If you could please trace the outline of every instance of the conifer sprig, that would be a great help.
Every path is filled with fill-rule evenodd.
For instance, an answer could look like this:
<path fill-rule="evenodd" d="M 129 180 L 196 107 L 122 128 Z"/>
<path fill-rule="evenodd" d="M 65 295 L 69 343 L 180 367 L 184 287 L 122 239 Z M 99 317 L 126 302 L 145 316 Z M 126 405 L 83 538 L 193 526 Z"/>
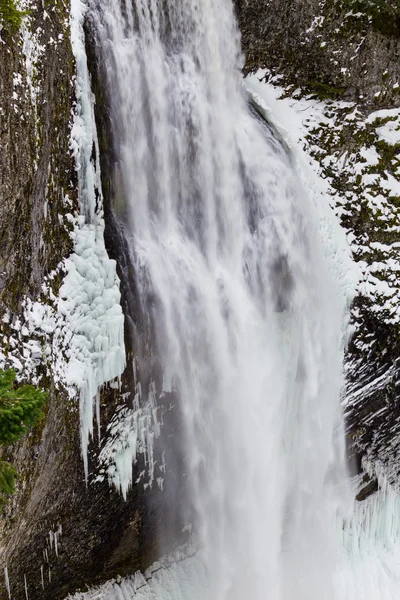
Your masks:
<path fill-rule="evenodd" d="M 18 386 L 16 383 L 16 371 L 12 369 L 0 371 L 0 446 L 7 446 L 17 441 L 28 432 L 29 428 L 39 421 L 43 415 L 42 409 L 47 396 L 47 392 L 38 389 L 32 385 L 26 385 Z M 5 502 L 6 497 L 14 492 L 15 488 L 15 479 L 17 472 L 11 464 L 5 461 L 0 461 L 0 505 Z"/>

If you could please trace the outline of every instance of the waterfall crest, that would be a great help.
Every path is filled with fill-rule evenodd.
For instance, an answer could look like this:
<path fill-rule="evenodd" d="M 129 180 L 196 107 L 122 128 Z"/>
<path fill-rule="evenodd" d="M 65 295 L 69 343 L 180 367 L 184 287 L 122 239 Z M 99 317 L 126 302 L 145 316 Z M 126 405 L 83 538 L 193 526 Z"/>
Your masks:
<path fill-rule="evenodd" d="M 118 199 L 114 208 L 124 228 L 141 303 L 151 316 L 157 356 L 162 369 L 162 389 L 151 388 L 152 415 L 159 395 L 173 393 L 178 397 L 183 426 L 186 467 L 190 483 L 194 533 L 207 573 L 208 599 L 316 600 L 333 598 L 333 575 L 335 564 L 335 517 L 343 495 L 340 485 L 345 473 L 340 406 L 346 301 L 329 260 L 325 257 L 315 214 L 292 167 L 291 159 L 267 125 L 250 110 L 241 82 L 239 40 L 230 0 L 89 0 L 89 15 L 105 77 L 118 175 Z M 114 479 L 126 494 L 130 468 Z"/>

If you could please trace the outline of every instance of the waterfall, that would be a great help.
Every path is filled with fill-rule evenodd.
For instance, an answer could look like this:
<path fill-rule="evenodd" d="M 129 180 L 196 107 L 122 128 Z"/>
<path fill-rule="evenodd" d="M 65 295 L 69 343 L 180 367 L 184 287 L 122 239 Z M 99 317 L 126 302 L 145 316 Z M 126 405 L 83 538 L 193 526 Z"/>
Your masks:
<path fill-rule="evenodd" d="M 199 556 L 207 572 L 207 600 L 293 600 L 333 599 L 333 578 L 336 561 L 335 520 L 342 503 L 345 468 L 340 394 L 343 386 L 342 363 L 348 306 L 332 261 L 325 251 L 318 224 L 317 209 L 303 191 L 290 154 L 277 139 L 272 129 L 250 108 L 241 80 L 240 44 L 230 0 L 88 0 L 88 16 L 102 70 L 112 132 L 115 201 L 114 210 L 126 238 L 140 304 L 151 318 L 152 351 L 162 372 L 162 384 L 145 381 L 146 359 L 149 355 L 148 338 L 134 341 L 138 351 L 137 390 L 148 390 L 149 401 L 139 394 L 135 414 L 127 420 L 131 445 L 140 444 L 137 412 L 145 409 L 139 404 L 148 401 L 147 427 L 153 414 L 155 435 L 163 435 L 155 416 L 158 399 L 168 393 L 178 398 L 182 422 L 185 466 L 189 482 L 191 503 L 190 517 Z M 114 458 L 112 481 L 126 494 L 131 470 Z M 142 444 L 149 460 L 152 441 Z M 135 461 L 136 447 L 123 456 Z"/>

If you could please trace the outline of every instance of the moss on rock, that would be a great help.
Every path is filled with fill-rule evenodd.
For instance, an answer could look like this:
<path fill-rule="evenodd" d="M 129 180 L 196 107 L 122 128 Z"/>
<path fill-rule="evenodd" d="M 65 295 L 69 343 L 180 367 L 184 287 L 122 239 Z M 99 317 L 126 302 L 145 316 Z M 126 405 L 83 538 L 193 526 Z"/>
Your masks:
<path fill-rule="evenodd" d="M 7 30 L 11 32 L 15 32 L 19 30 L 23 18 L 29 14 L 29 11 L 24 11 L 18 10 L 15 4 L 15 0 L 0 0 L 0 24 Z"/>

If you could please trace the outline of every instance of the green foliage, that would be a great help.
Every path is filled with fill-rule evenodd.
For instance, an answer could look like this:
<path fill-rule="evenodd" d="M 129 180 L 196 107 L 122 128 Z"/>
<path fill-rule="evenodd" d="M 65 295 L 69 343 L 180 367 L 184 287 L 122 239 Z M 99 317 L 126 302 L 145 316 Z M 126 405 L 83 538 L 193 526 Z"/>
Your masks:
<path fill-rule="evenodd" d="M 14 387 L 16 375 L 15 371 L 10 369 L 0 373 L 0 444 L 5 445 L 15 442 L 23 435 L 27 432 L 28 428 L 38 421 L 42 414 L 41 410 L 47 395 L 46 392 L 37 389 L 31 385 L 24 385 L 20 387 Z"/>
<path fill-rule="evenodd" d="M 344 94 L 345 89 L 331 86 L 330 85 L 316 80 L 312 80 L 307 83 L 306 86 L 311 93 L 317 96 L 320 100 L 336 99 L 340 97 Z"/>
<path fill-rule="evenodd" d="M 22 11 L 18 10 L 15 4 L 15 0 L 0 0 L 0 23 L 3 27 L 9 31 L 13 32 L 18 31 L 21 25 L 23 17 L 28 15 L 30 11 Z"/>
<path fill-rule="evenodd" d="M 15 490 L 15 479 L 17 476 L 17 472 L 15 468 L 9 463 L 5 461 L 0 461 L 0 509 L 4 502 L 6 501 L 7 497 L 13 494 Z"/>
<path fill-rule="evenodd" d="M 0 445 L 6 446 L 19 440 L 23 435 L 27 433 L 28 429 L 40 420 L 43 415 L 42 408 L 47 396 L 46 392 L 38 389 L 31 385 L 24 385 L 20 386 L 16 385 L 16 372 L 12 368 L 4 371 L 0 371 Z M 6 496 L 12 494 L 14 490 L 14 481 L 17 474 L 14 468 L 8 462 L 0 461 L 0 506 L 4 501 Z"/>

